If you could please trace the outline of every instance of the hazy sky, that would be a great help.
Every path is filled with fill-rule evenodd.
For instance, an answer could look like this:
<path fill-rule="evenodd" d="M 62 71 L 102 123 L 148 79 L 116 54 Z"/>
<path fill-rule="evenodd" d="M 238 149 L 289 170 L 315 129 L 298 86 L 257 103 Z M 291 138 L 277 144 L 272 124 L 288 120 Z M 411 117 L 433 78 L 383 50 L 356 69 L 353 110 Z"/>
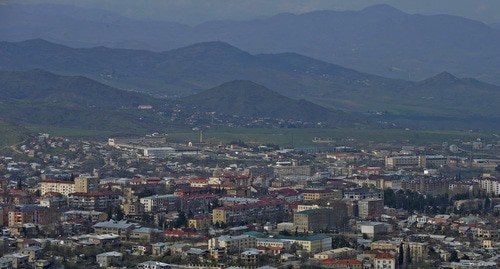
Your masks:
<path fill-rule="evenodd" d="M 386 3 L 404 11 L 408 13 L 433 14 L 451 14 L 482 21 L 487 23 L 500 22 L 500 0 L 0 0 L 0 2 L 25 3 L 54 3 L 67 4 L 104 9 L 113 11 L 130 17 L 174 21 L 190 24 L 195 24 L 211 20 L 234 19 L 248 19 L 273 15 L 284 12 L 301 13 L 316 10 L 358 10 L 375 4 Z"/>

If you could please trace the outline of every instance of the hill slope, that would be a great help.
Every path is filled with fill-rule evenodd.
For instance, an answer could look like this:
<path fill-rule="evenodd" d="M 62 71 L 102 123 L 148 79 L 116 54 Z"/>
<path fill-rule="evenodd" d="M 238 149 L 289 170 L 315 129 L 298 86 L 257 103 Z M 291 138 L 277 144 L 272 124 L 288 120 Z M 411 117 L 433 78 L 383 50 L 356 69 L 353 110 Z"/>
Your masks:
<path fill-rule="evenodd" d="M 321 122 L 326 123 L 331 126 L 335 125 L 352 126 L 354 118 L 346 113 L 339 111 L 333 111 L 304 100 L 294 100 L 272 91 L 265 87 L 250 81 L 241 80 L 237 81 L 232 81 L 194 95 L 183 98 L 182 101 L 187 104 L 191 104 L 201 111 L 222 113 L 228 115 L 237 115 L 241 117 L 288 119 L 312 122 Z"/>
<path fill-rule="evenodd" d="M 232 80 L 250 80 L 274 89 L 285 96 L 312 101 L 324 106 L 342 109 L 364 111 L 366 106 L 357 101 L 366 101 L 365 94 L 376 91 L 389 91 L 408 86 L 410 82 L 385 78 L 363 73 L 292 53 L 252 55 L 223 42 L 211 42 L 201 43 L 161 53 L 134 50 L 114 49 L 100 47 L 88 49 L 75 49 L 40 40 L 32 40 L 17 43 L 0 42 L 0 69 L 14 69 L 23 70 L 35 68 L 42 68 L 54 72 L 66 74 L 81 74 L 114 86 L 163 95 L 184 96 L 195 93 L 201 89 L 207 89 Z"/>
<path fill-rule="evenodd" d="M 147 49 L 161 51 L 186 46 L 193 43 L 218 40 L 230 43 L 252 53 L 273 53 L 294 52 L 366 72 L 390 77 L 419 80 L 445 70 L 461 76 L 473 77 L 492 83 L 500 84 L 500 31 L 479 22 L 455 16 L 441 15 L 426 16 L 408 14 L 386 5 L 378 5 L 357 11 L 318 11 L 301 14 L 281 14 L 267 18 L 244 21 L 220 21 L 208 22 L 194 27 L 168 22 L 143 21 L 135 20 L 105 11 L 57 5 L 17 5 L 9 3 L 0 7 L 0 35 L 4 41 L 18 41 L 36 38 L 42 38 L 55 42 L 73 46 L 108 46 L 118 48 Z"/>
<path fill-rule="evenodd" d="M 159 123 L 150 115 L 144 115 L 137 109 L 137 105 L 142 104 L 159 105 L 160 102 L 149 96 L 143 94 L 128 92 L 112 88 L 83 77 L 68 77 L 56 75 L 42 70 L 33 70 L 25 72 L 18 71 L 6 72 L 0 72 L 0 112 L 4 118 L 15 122 L 80 128 L 102 130 L 129 131 L 133 128 L 142 128 L 149 129 Z"/>

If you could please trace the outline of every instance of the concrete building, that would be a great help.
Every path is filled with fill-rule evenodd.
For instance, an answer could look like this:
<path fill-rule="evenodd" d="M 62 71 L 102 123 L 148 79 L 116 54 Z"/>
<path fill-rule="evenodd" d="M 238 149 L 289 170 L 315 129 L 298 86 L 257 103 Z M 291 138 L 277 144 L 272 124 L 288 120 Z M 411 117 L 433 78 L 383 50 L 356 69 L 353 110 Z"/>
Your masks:
<path fill-rule="evenodd" d="M 384 200 L 382 199 L 366 199 L 362 200 L 358 200 L 358 213 L 359 217 L 363 218 L 374 217 L 380 216 L 383 212 L 384 208 Z"/>
<path fill-rule="evenodd" d="M 111 192 L 95 192 L 91 193 L 85 192 L 78 192 L 69 194 L 68 199 L 68 203 L 71 208 L 80 210 L 97 211 L 103 211 L 111 207 L 120 205 L 121 201 L 121 197 L 117 193 Z"/>
<path fill-rule="evenodd" d="M 18 207 L 13 211 L 8 212 L 9 219 L 8 224 L 9 222 L 9 227 L 17 227 L 21 226 L 25 224 L 44 225 L 48 224 L 50 220 L 48 218 L 48 208 L 39 206 L 29 205 L 30 206 Z"/>
<path fill-rule="evenodd" d="M 19 268 L 26 268 L 28 265 L 29 259 L 28 255 L 26 255 L 18 253 L 14 253 L 12 254 L 8 254 L 3 257 L 4 258 L 12 262 L 12 268 L 16 269 Z"/>
<path fill-rule="evenodd" d="M 396 269 L 396 260 L 395 256 L 388 253 L 382 253 L 376 255 L 373 261 L 375 269 Z"/>
<path fill-rule="evenodd" d="M 298 231 L 305 232 L 314 232 L 328 230 L 337 229 L 342 227 L 346 220 L 347 215 L 347 211 L 345 210 L 342 212 L 336 212 L 332 209 L 326 208 L 320 208 L 314 209 L 306 210 L 294 213 L 294 226 Z"/>
<path fill-rule="evenodd" d="M 111 251 L 113 252 L 107 252 L 96 255 L 96 260 L 100 267 L 106 267 L 104 268 L 111 267 L 116 267 L 121 266 L 123 259 L 123 254 L 119 252 Z"/>
<path fill-rule="evenodd" d="M 59 193 L 65 196 L 67 196 L 71 193 L 75 193 L 75 185 L 74 181 L 63 181 L 51 179 L 47 179 L 47 180 L 41 182 L 40 185 L 40 191 L 42 196 L 44 196 L 48 193 L 52 192 Z"/>
<path fill-rule="evenodd" d="M 100 181 L 99 178 L 95 177 L 87 176 L 82 176 L 75 178 L 74 182 L 75 186 L 75 192 L 80 193 L 87 193 L 98 192 L 99 190 L 99 185 Z"/>
<path fill-rule="evenodd" d="M 208 242 L 208 249 L 217 249 L 221 248 L 225 250 L 226 253 L 230 253 L 239 252 L 248 248 L 255 248 L 257 242 L 256 238 L 248 235 L 232 236 L 227 235 L 223 235 L 215 238 L 210 239 Z"/>
<path fill-rule="evenodd" d="M 273 221 L 280 222 L 287 214 L 288 210 L 288 206 L 286 202 L 281 200 L 270 200 L 249 204 L 240 204 L 232 206 L 226 206 L 213 209 L 212 223 L 227 223 L 225 224 L 233 223 L 255 221 Z"/>
<path fill-rule="evenodd" d="M 155 213 L 161 211 L 177 211 L 180 207 L 180 196 L 168 194 L 169 195 L 158 195 L 146 197 L 140 199 L 140 203 L 144 205 L 144 211 L 150 213 Z"/>
<path fill-rule="evenodd" d="M 131 232 L 136 226 L 136 224 L 130 223 L 126 221 L 118 221 L 108 220 L 110 221 L 99 222 L 94 225 L 93 226 L 94 230 L 96 234 L 110 234 L 110 233 L 119 235 L 121 240 L 126 241 L 128 240 Z"/>
<path fill-rule="evenodd" d="M 304 201 L 319 200 L 326 200 L 341 199 L 342 197 L 342 191 L 340 190 L 319 189 L 316 190 L 312 189 L 311 189 L 307 189 L 305 190 L 301 190 L 302 196 L 303 194 Z"/>

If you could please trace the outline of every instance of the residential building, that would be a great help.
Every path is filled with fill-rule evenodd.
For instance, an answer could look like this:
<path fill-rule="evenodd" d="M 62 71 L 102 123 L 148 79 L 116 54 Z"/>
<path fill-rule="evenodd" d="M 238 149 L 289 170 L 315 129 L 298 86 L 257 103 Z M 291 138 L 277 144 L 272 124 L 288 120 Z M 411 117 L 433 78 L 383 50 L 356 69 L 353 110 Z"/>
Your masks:
<path fill-rule="evenodd" d="M 242 204 L 231 206 L 226 206 L 213 209 L 212 223 L 224 223 L 228 224 L 234 223 L 256 221 L 272 221 L 279 222 L 285 217 L 288 211 L 288 206 L 286 202 L 281 200 L 269 200 L 265 201 L 249 204 Z"/>
<path fill-rule="evenodd" d="M 94 225 L 93 226 L 94 229 L 96 234 L 108 234 L 110 233 L 119 235 L 121 240 L 126 241 L 128 240 L 131 232 L 136 226 L 136 224 L 127 222 L 128 221 L 118 221 L 108 220 L 110 221 L 99 222 Z"/>
<path fill-rule="evenodd" d="M 20 207 L 16 207 L 15 211 L 9 211 L 9 227 L 21 226 L 25 224 L 44 225 L 49 223 L 48 214 L 48 208 L 39 206 L 30 205 L 28 206 Z"/>
<path fill-rule="evenodd" d="M 230 253 L 239 252 L 246 249 L 251 248 L 256 248 L 256 238 L 248 235 L 232 236 L 226 235 L 213 238 L 208 241 L 208 249 L 216 249 L 220 248 L 224 249 L 226 253 Z"/>
<path fill-rule="evenodd" d="M 59 193 L 65 196 L 67 196 L 71 193 L 75 193 L 75 185 L 74 181 L 65 181 L 50 179 L 49 179 L 42 181 L 40 184 L 40 192 L 42 196 L 43 196 L 48 193 L 52 192 Z"/>
<path fill-rule="evenodd" d="M 11 261 L 12 264 L 12 268 L 16 269 L 21 268 L 26 268 L 28 265 L 29 259 L 28 255 L 26 255 L 19 253 L 14 253 L 12 254 L 8 254 L 3 257 L 4 258 Z"/>
<path fill-rule="evenodd" d="M 319 200 L 326 200 L 341 199 L 342 197 L 342 191 L 340 190 L 320 189 L 304 189 L 306 190 L 301 190 L 302 195 L 303 193 L 304 201 Z"/>
<path fill-rule="evenodd" d="M 104 268 L 111 267 L 117 267 L 121 266 L 123 258 L 123 254 L 119 252 L 113 251 L 111 252 L 107 252 L 96 255 L 96 260 L 100 267 L 106 267 Z"/>
<path fill-rule="evenodd" d="M 346 220 L 347 216 L 347 209 L 342 212 L 337 212 L 332 209 L 326 208 L 319 208 L 317 209 L 311 209 L 298 212 L 294 212 L 294 226 L 298 231 L 305 232 L 313 232 L 330 230 L 342 227 Z"/>
<path fill-rule="evenodd" d="M 395 256 L 388 253 L 382 253 L 376 255 L 373 261 L 375 269 L 396 269 L 396 260 Z"/>
<path fill-rule="evenodd" d="M 146 197 L 140 199 L 140 203 L 144 205 L 144 211 L 150 213 L 155 213 L 161 211 L 165 211 L 169 212 L 178 210 L 180 207 L 180 196 L 176 195 L 172 195 L 158 195 Z"/>
<path fill-rule="evenodd" d="M 87 193 L 98 192 L 99 190 L 99 185 L 100 181 L 99 178 L 95 177 L 87 176 L 82 176 L 75 178 L 74 182 L 75 186 L 75 192 L 80 193 Z"/>
<path fill-rule="evenodd" d="M 116 193 L 112 192 L 95 192 L 93 193 L 79 192 L 77 193 L 73 193 L 69 194 L 68 201 L 71 208 L 82 210 L 91 210 L 104 211 L 110 207 L 112 207 L 120 205 L 121 200 L 120 196 Z"/>
<path fill-rule="evenodd" d="M 382 199 L 364 199 L 358 201 L 358 213 L 359 217 L 364 218 L 373 217 L 377 217 L 383 214 L 384 206 L 384 200 Z"/>

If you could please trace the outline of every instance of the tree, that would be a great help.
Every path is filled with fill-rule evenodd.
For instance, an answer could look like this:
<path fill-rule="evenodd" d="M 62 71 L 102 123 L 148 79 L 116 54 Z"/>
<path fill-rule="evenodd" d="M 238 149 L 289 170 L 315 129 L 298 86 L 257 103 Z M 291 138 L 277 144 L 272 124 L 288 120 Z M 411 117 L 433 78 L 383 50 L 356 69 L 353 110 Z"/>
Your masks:
<path fill-rule="evenodd" d="M 180 212 L 177 219 L 176 220 L 174 226 L 176 228 L 184 227 L 187 223 L 187 220 L 186 216 L 184 212 Z"/>
<path fill-rule="evenodd" d="M 400 243 L 399 248 L 398 263 L 399 266 L 401 267 L 403 265 L 404 261 L 404 252 L 402 243 Z"/>
<path fill-rule="evenodd" d="M 459 262 L 460 260 L 458 256 L 458 254 L 456 250 L 453 250 L 450 254 L 450 256 L 448 260 L 450 262 Z"/>

